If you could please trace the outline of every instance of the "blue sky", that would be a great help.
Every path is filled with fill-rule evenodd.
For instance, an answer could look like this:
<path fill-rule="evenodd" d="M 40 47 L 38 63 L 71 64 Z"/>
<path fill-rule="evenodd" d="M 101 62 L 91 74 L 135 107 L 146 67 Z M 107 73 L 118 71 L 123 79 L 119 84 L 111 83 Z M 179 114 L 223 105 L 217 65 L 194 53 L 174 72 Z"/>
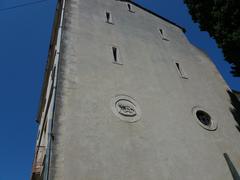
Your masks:
<path fill-rule="evenodd" d="M 0 113 L 1 117 L 0 136 L 1 147 L 0 150 L 0 180 L 24 180 L 29 179 L 31 171 L 31 166 L 33 157 L 37 127 L 35 120 L 37 112 L 45 66 L 46 63 L 54 11 L 55 11 L 56 0 L 0 0 L 0 22 L 1 26 L 0 31 L 0 80 L 1 84 L 0 93 Z M 240 90 L 240 78 L 233 78 L 229 72 L 229 65 L 223 60 L 223 56 L 221 52 L 217 47 L 214 40 L 210 39 L 206 32 L 200 32 L 197 24 L 193 23 L 189 14 L 182 0 L 134 0 L 137 2 L 184 27 L 187 31 L 186 35 L 192 43 L 205 51 L 214 62 L 229 85 L 232 89 Z M 17 6 L 21 4 L 26 4 L 23 6 Z M 30 2 L 37 2 L 26 5 Z"/>

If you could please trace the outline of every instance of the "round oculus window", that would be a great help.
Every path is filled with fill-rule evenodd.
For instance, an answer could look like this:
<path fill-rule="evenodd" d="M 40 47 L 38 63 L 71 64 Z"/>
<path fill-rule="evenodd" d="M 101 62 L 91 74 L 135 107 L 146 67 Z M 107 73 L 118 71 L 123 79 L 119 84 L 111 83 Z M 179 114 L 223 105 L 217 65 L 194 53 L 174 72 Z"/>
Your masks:
<path fill-rule="evenodd" d="M 194 115 L 196 120 L 200 126 L 201 126 L 205 129 L 212 131 L 217 129 L 217 122 L 212 118 L 210 114 L 206 112 L 203 108 L 198 107 L 194 107 L 193 110 L 193 115 Z"/>
<path fill-rule="evenodd" d="M 196 115 L 199 121 L 206 126 L 211 126 L 211 118 L 209 114 L 201 110 L 198 110 L 196 113 Z"/>

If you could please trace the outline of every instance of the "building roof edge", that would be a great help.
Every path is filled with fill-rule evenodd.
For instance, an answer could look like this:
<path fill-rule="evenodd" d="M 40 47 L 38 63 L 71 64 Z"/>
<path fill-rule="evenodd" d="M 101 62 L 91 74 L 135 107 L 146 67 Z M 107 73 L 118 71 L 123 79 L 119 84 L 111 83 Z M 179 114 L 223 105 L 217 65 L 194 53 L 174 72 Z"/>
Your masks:
<path fill-rule="evenodd" d="M 120 0 L 118 1 L 123 1 L 128 2 L 138 7 L 151 14 L 166 21 L 171 24 L 179 28 L 185 33 L 186 31 L 187 30 L 183 27 L 168 19 L 150 10 L 143 6 L 138 3 L 135 2 L 131 0 Z"/>

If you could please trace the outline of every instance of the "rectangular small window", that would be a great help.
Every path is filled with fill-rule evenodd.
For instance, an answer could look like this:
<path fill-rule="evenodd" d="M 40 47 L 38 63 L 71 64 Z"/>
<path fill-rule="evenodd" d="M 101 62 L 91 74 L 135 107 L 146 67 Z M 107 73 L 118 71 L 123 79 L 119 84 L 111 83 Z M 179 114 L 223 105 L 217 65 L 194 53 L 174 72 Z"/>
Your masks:
<path fill-rule="evenodd" d="M 176 67 L 181 78 L 188 79 L 188 77 L 184 70 L 183 70 L 182 66 L 179 66 L 181 65 L 177 62 L 175 62 Z"/>
<path fill-rule="evenodd" d="M 160 28 L 159 30 L 162 40 L 169 41 L 169 40 L 166 35 L 164 31 L 162 31 L 164 30 Z"/>
<path fill-rule="evenodd" d="M 106 23 L 113 24 L 111 13 L 107 11 L 106 14 Z"/>
<path fill-rule="evenodd" d="M 112 49 L 113 59 L 113 63 L 120 64 L 122 64 L 120 57 L 119 49 L 115 46 L 113 46 Z"/>

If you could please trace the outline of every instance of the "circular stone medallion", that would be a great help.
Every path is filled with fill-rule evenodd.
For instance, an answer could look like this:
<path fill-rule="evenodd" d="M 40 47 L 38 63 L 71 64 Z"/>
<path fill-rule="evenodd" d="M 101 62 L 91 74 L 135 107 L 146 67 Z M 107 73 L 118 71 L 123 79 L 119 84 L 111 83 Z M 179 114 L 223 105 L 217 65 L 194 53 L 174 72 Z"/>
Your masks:
<path fill-rule="evenodd" d="M 118 95 L 114 97 L 111 102 L 111 107 L 114 114 L 122 120 L 126 122 L 132 123 L 137 121 L 140 120 L 141 114 L 141 112 L 139 106 L 135 100 L 129 96 L 125 95 Z"/>

